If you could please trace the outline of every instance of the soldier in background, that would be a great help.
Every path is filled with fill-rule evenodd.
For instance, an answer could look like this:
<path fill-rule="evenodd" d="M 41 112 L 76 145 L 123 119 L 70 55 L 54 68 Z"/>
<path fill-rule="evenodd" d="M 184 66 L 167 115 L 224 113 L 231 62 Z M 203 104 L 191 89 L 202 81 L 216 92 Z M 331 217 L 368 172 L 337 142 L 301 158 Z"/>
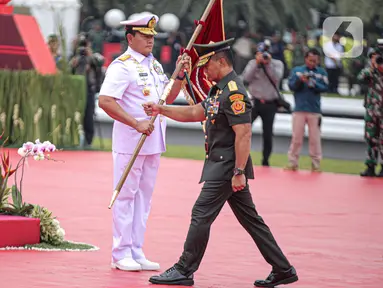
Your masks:
<path fill-rule="evenodd" d="M 371 60 L 370 66 L 361 71 L 358 76 L 358 80 L 363 84 L 368 84 L 368 92 L 365 99 L 365 105 L 366 110 L 365 117 L 365 138 L 367 145 L 367 157 L 364 164 L 368 167 L 361 174 L 362 177 L 383 177 L 383 64 L 382 51 L 378 48 L 371 51 L 369 56 Z M 375 170 L 378 160 L 379 154 L 380 156 L 381 171 L 377 176 Z"/>

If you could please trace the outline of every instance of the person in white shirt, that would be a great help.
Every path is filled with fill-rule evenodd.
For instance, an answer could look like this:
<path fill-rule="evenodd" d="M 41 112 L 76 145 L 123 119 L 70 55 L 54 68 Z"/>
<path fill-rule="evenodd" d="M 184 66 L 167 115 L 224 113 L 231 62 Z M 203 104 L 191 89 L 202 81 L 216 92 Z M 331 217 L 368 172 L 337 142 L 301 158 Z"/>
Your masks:
<path fill-rule="evenodd" d="M 339 94 L 338 89 L 339 84 L 339 80 L 343 67 L 341 55 L 344 51 L 344 47 L 340 43 L 340 34 L 337 32 L 335 32 L 332 38 L 332 41 L 325 43 L 323 49 L 325 56 L 324 63 L 328 76 L 329 84 L 329 88 L 328 92 L 331 93 Z"/>
<path fill-rule="evenodd" d="M 148 135 L 118 196 L 113 206 L 113 231 L 112 268 L 128 271 L 147 270 L 160 270 L 160 265 L 147 259 L 143 251 L 144 236 L 151 205 L 151 201 L 160 160 L 161 153 L 165 152 L 165 137 L 166 125 L 164 117 L 158 117 L 154 123 L 154 125 L 150 124 L 150 118 L 145 114 L 142 104 L 151 101 L 158 102 L 162 95 L 169 80 L 165 74 L 162 65 L 153 57 L 152 52 L 154 43 L 155 27 L 159 19 L 157 15 L 147 15 L 134 20 L 120 22 L 126 28 L 126 38 L 129 46 L 126 52 L 112 62 L 108 68 L 99 95 L 99 107 L 115 120 L 113 130 L 112 143 L 114 170 L 114 189 L 118 183 L 143 133 Z M 191 57 L 187 56 L 182 61 L 182 67 L 166 101 L 169 105 L 175 100 L 179 93 L 185 76 L 183 71 L 190 71 L 189 62 Z"/>

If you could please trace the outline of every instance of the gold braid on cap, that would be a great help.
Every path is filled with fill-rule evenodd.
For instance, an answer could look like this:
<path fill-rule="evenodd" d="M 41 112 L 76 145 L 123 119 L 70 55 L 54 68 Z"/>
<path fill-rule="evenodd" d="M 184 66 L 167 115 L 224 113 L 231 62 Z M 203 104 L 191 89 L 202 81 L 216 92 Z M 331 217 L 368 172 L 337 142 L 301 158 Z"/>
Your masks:
<path fill-rule="evenodd" d="M 152 17 L 149 21 L 146 26 L 138 26 L 132 27 L 132 30 L 137 31 L 141 31 L 154 32 L 154 29 L 156 25 L 156 21 L 155 17 Z"/>

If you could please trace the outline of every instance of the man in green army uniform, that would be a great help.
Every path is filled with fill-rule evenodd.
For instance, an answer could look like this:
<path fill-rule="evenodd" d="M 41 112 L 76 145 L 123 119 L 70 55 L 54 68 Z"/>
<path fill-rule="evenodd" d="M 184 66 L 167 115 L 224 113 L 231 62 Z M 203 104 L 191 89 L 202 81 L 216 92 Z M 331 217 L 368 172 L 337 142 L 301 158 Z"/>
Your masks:
<path fill-rule="evenodd" d="M 272 267 L 272 271 L 266 280 L 256 280 L 254 285 L 260 287 L 269 287 L 296 282 L 298 278 L 295 269 L 289 262 L 277 244 L 270 230 L 256 210 L 249 188 L 248 179 L 254 179 L 253 167 L 250 153 L 252 132 L 251 127 L 251 103 L 247 95 L 245 87 L 233 69 L 233 58 L 230 47 L 235 39 L 204 45 L 193 45 L 199 56 L 198 67 L 205 66 L 205 72 L 209 80 L 216 83 L 210 90 L 207 99 L 197 105 L 182 107 L 163 106 L 153 103 L 148 103 L 143 105 L 148 116 L 160 114 L 180 122 L 198 122 L 206 120 L 205 139 L 206 157 L 200 182 L 205 182 L 201 192 L 192 210 L 192 219 L 184 246 L 184 250 L 179 260 L 174 266 L 157 276 L 153 276 L 148 280 L 153 284 L 176 285 L 190 286 L 194 284 L 193 274 L 198 270 L 207 246 L 209 238 L 210 227 L 227 201 L 239 222 L 251 236 L 265 259 Z"/>
<path fill-rule="evenodd" d="M 378 48 L 370 52 L 371 65 L 360 72 L 357 79 L 362 83 L 368 84 L 368 92 L 365 101 L 365 105 L 366 110 L 365 117 L 365 138 L 367 145 L 367 158 L 365 162 L 367 169 L 361 173 L 361 176 L 366 177 L 375 177 L 373 176 L 383 177 L 383 60 L 381 50 Z M 375 168 L 378 163 L 378 157 L 380 153 L 380 160 L 381 168 L 380 173 L 376 175 Z"/>

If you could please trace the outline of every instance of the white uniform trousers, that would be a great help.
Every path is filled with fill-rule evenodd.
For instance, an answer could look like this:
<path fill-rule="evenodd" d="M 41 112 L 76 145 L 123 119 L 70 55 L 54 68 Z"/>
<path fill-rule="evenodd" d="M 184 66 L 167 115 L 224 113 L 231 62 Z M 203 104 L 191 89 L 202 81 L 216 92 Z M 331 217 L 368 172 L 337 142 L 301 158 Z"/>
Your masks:
<path fill-rule="evenodd" d="M 128 176 L 112 208 L 113 212 L 113 236 L 112 261 L 116 262 L 125 258 L 142 259 L 146 259 L 142 249 L 146 229 L 146 225 L 151 206 L 151 201 L 158 170 L 160 161 L 161 154 L 155 154 L 153 155 L 138 155 Z M 122 154 L 113 152 L 114 172 L 114 187 L 116 187 L 132 155 L 128 154 Z"/>

